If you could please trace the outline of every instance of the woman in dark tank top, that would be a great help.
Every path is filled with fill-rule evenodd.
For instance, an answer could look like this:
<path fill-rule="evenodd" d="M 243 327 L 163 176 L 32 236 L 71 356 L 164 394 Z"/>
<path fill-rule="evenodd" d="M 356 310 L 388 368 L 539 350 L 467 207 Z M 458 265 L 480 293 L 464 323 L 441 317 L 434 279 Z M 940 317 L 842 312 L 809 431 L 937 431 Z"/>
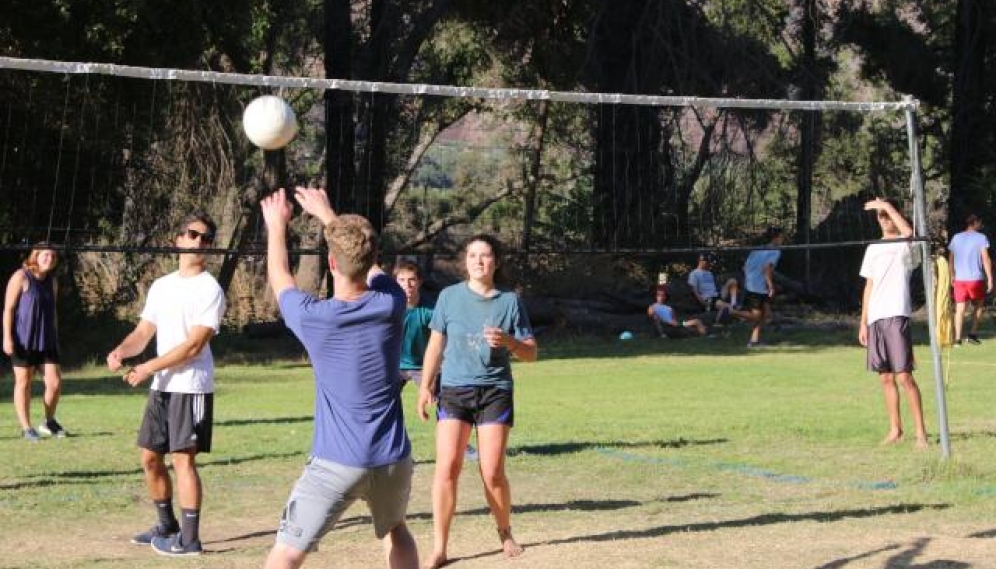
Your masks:
<path fill-rule="evenodd" d="M 15 378 L 14 405 L 25 441 L 38 441 L 41 434 L 61 438 L 68 434 L 54 417 L 61 393 L 61 374 L 58 343 L 56 301 L 57 286 L 54 272 L 58 262 L 58 253 L 53 249 L 40 245 L 32 250 L 22 267 L 11 276 L 6 289 L 3 317 L 3 352 L 11 358 Z M 36 429 L 31 425 L 30 414 L 31 382 L 36 370 L 43 372 L 45 387 L 44 399 L 45 421 Z"/>

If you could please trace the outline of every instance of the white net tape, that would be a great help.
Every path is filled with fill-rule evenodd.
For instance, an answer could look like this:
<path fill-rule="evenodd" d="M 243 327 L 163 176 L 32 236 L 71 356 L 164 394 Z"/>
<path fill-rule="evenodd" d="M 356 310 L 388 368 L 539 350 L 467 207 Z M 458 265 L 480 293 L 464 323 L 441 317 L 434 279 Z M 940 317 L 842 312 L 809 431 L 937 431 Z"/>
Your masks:
<path fill-rule="evenodd" d="M 171 80 L 302 89 L 338 90 L 371 93 L 382 93 L 505 100 L 544 100 L 577 103 L 592 103 L 658 106 L 686 106 L 723 108 L 825 111 L 832 110 L 871 112 L 916 110 L 918 102 L 911 98 L 893 102 L 798 101 L 777 99 L 751 99 L 574 92 L 527 89 L 469 87 L 423 84 L 410 84 L 334 79 L 256 75 L 129 66 L 101 63 L 86 63 L 0 57 L 0 69 L 7 69 L 72 74 L 97 74 L 156 80 Z"/>

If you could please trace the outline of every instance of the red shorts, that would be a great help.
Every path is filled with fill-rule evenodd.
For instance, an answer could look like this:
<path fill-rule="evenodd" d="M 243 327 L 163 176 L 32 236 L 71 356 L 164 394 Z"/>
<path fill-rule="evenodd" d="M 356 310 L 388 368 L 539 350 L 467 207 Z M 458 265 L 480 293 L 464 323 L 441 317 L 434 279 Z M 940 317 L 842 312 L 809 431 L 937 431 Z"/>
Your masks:
<path fill-rule="evenodd" d="M 963 303 L 971 301 L 981 301 L 985 299 L 986 293 L 986 282 L 981 280 L 971 281 L 964 281 L 954 280 L 953 287 L 954 299 L 956 303 Z"/>

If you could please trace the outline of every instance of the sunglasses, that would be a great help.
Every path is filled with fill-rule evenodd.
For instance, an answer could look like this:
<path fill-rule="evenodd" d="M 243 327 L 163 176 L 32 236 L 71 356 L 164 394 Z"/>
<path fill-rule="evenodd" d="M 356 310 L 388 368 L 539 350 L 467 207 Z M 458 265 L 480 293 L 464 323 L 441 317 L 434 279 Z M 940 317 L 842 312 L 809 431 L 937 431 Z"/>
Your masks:
<path fill-rule="evenodd" d="M 213 233 L 209 232 L 201 232 L 194 229 L 188 228 L 180 235 L 186 235 L 187 238 L 194 240 L 199 238 L 202 243 L 208 244 L 213 243 L 215 237 Z"/>

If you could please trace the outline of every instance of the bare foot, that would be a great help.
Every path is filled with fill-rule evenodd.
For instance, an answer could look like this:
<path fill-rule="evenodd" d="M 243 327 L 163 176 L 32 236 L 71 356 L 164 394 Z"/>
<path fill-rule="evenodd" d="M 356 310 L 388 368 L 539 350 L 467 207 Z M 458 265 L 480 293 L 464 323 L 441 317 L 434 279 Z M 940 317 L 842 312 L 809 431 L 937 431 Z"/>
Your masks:
<path fill-rule="evenodd" d="M 891 432 L 881 441 L 880 445 L 889 445 L 897 443 L 902 440 L 904 434 L 900 431 L 896 432 Z"/>
<path fill-rule="evenodd" d="M 920 450 L 924 450 L 928 449 L 929 445 L 926 435 L 922 436 L 918 436 L 915 442 L 915 449 Z"/>
<path fill-rule="evenodd" d="M 429 557 L 427 561 L 422 565 L 422 569 L 438 569 L 448 564 L 449 561 L 445 553 L 437 552 L 433 552 Z"/>
<path fill-rule="evenodd" d="M 510 526 L 507 528 L 499 528 L 497 531 L 502 543 L 502 547 L 506 558 L 515 558 L 523 554 L 524 548 L 517 543 L 512 535 Z"/>

